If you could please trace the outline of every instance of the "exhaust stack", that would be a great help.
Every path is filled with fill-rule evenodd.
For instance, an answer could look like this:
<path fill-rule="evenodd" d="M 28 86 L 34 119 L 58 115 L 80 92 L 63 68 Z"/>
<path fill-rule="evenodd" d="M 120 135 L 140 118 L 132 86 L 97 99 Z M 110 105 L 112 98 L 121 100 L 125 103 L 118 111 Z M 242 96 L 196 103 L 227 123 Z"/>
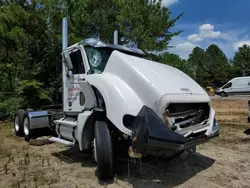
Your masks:
<path fill-rule="evenodd" d="M 118 30 L 115 30 L 114 33 L 114 44 L 117 45 L 118 45 Z"/>
<path fill-rule="evenodd" d="M 63 50 L 68 47 L 68 26 L 67 17 L 65 17 L 63 18 L 62 29 L 62 50 Z"/>
<path fill-rule="evenodd" d="M 65 63 L 63 61 L 63 56 L 62 59 L 62 81 L 63 97 L 63 111 L 67 111 L 68 110 L 67 107 L 68 103 L 67 105 L 67 99 L 68 95 L 67 90 L 67 80 L 65 67 Z M 64 17 L 62 21 L 62 51 L 66 49 L 68 46 L 68 26 L 67 17 Z"/>

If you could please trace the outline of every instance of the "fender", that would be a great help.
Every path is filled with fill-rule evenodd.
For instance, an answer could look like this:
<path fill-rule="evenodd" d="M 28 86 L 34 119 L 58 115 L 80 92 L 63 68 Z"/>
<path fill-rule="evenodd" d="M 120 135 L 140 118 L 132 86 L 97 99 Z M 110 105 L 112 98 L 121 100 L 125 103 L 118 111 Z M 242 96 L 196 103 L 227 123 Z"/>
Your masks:
<path fill-rule="evenodd" d="M 132 131 L 127 128 L 123 125 L 123 116 L 126 114 L 134 116 L 136 116 L 142 107 L 143 103 L 136 93 L 123 81 L 118 77 L 114 75 L 107 73 L 104 73 L 100 74 L 87 75 L 86 79 L 89 83 L 91 85 L 97 88 L 102 95 L 106 106 L 106 110 L 107 118 L 122 132 L 127 135 L 132 136 Z"/>

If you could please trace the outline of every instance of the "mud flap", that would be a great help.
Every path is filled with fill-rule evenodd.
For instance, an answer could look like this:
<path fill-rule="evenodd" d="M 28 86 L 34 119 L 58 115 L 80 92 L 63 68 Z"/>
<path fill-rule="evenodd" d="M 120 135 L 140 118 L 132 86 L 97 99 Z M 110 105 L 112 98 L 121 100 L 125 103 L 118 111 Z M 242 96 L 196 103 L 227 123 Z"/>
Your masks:
<path fill-rule="evenodd" d="M 148 153 L 149 150 L 155 150 L 155 149 L 159 151 L 164 148 L 165 149 L 169 149 L 179 151 L 183 149 L 183 144 L 187 143 L 186 142 L 186 138 L 183 136 L 171 130 L 158 116 L 152 109 L 144 105 L 136 117 L 134 122 L 132 126 L 132 148 L 137 152 L 144 153 Z"/>

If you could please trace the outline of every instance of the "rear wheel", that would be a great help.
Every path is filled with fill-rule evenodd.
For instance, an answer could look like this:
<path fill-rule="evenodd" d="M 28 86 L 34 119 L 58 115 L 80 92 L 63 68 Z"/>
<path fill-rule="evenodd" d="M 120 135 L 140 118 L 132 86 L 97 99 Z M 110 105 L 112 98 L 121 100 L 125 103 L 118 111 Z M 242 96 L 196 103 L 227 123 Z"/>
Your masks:
<path fill-rule="evenodd" d="M 23 123 L 23 127 L 24 139 L 27 141 L 31 140 L 30 139 L 31 132 L 30 127 L 30 123 L 27 113 L 24 114 Z"/>
<path fill-rule="evenodd" d="M 23 136 L 23 120 L 25 112 L 25 111 L 21 109 L 19 110 L 15 113 L 14 125 L 15 135 L 18 136 Z"/>
<path fill-rule="evenodd" d="M 94 133 L 95 131 L 94 146 L 94 157 L 96 161 L 99 178 L 101 180 L 106 180 L 110 178 L 113 178 L 114 175 L 113 152 L 111 137 L 110 132 L 106 123 L 102 121 L 96 121 L 95 124 L 95 128 Z"/>

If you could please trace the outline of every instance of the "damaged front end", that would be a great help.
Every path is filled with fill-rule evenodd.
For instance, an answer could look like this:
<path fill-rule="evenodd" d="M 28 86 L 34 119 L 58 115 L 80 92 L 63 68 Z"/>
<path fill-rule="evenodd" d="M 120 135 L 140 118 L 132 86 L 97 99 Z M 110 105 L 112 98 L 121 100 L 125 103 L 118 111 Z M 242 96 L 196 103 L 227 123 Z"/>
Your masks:
<path fill-rule="evenodd" d="M 144 154 L 156 156 L 170 156 L 189 148 L 203 143 L 214 137 L 219 136 L 219 126 L 217 122 L 214 117 L 215 114 L 212 108 L 208 105 L 204 103 L 198 104 L 173 104 L 169 105 L 163 115 L 164 121 L 150 108 L 144 105 L 136 117 L 134 122 L 132 126 L 132 148 L 134 152 Z"/>
<path fill-rule="evenodd" d="M 210 106 L 206 103 L 170 103 L 165 110 L 165 111 L 162 115 L 165 122 L 169 127 L 171 129 L 177 133 L 181 134 L 182 135 L 186 138 L 190 137 L 193 134 L 206 131 L 209 125 Z"/>

